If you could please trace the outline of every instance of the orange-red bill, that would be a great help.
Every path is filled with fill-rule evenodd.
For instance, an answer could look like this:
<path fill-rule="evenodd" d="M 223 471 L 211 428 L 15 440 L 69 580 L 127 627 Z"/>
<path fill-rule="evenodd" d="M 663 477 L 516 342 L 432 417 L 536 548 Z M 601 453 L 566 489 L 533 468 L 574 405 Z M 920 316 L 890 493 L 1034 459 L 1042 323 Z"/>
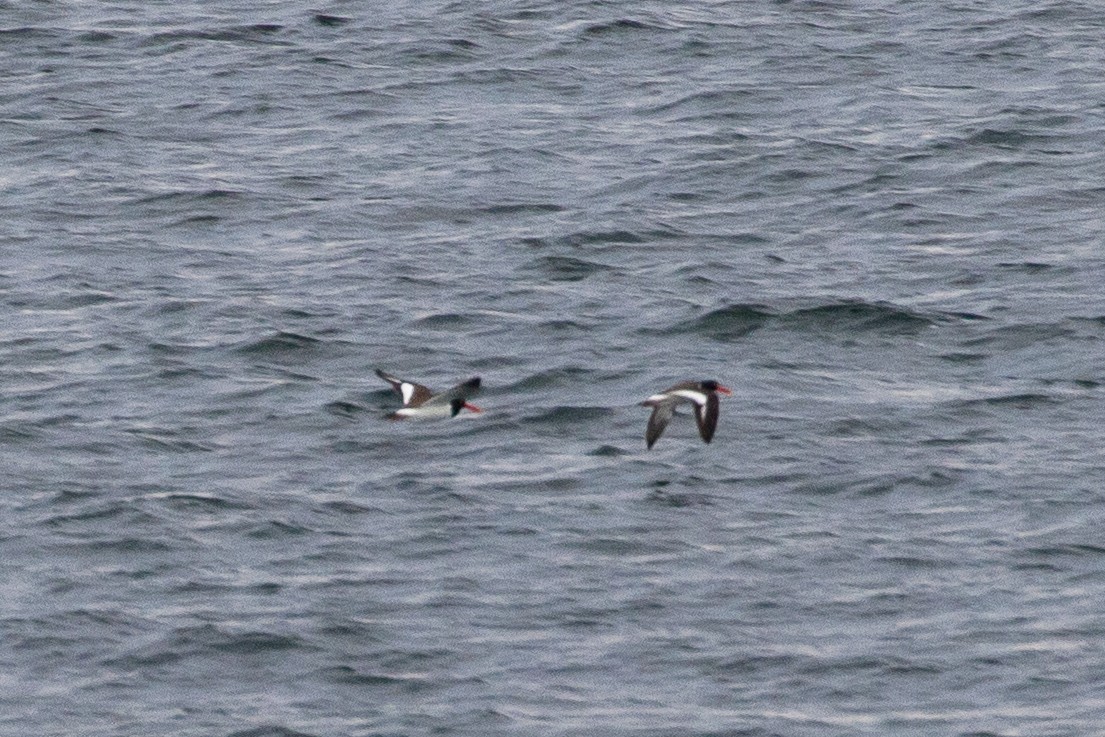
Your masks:
<path fill-rule="evenodd" d="M 719 384 L 716 390 L 726 395 L 731 395 L 733 394 L 732 390 L 726 387 Z"/>
<path fill-rule="evenodd" d="M 466 403 L 462 406 L 466 409 L 473 412 L 478 413 L 482 412 L 482 409 L 470 403 Z"/>

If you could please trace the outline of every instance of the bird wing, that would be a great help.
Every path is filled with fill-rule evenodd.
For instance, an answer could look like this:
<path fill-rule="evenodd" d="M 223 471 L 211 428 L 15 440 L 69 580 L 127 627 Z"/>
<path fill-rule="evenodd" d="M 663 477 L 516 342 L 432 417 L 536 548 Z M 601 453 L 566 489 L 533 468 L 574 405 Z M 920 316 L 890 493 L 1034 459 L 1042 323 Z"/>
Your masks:
<path fill-rule="evenodd" d="M 391 384 L 394 390 L 401 395 L 405 407 L 417 407 L 434 397 L 432 390 L 425 386 L 395 377 L 377 369 L 376 374 L 382 379 Z"/>
<path fill-rule="evenodd" d="M 695 416 L 700 434 L 705 443 L 710 443 L 716 429 L 719 415 L 719 399 L 716 392 L 711 391 L 705 394 L 705 402 L 701 404 L 695 403 Z"/>
<path fill-rule="evenodd" d="M 649 450 L 659 438 L 674 414 L 675 403 L 671 401 L 661 401 L 652 404 L 653 409 L 648 422 L 646 433 L 646 445 Z"/>
<path fill-rule="evenodd" d="M 482 380 L 477 375 L 449 389 L 432 396 L 425 400 L 425 406 L 434 406 L 443 404 L 454 405 L 454 416 L 464 404 L 467 398 L 479 390 Z"/>

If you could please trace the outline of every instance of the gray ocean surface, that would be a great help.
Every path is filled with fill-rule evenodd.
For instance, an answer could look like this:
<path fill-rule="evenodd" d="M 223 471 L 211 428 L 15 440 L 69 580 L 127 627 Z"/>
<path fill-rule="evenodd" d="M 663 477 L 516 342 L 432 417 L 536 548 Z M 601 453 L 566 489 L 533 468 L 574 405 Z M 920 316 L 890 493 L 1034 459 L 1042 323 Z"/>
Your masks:
<path fill-rule="evenodd" d="M 1087 1 L 845 0 L 414 2 L 40 2 L 0 2 L 0 734 L 217 737 L 609 735 L 615 737 L 1086 736 L 1105 733 L 1105 5 Z M 731 386 L 713 443 L 703 445 L 689 416 L 677 416 L 653 451 L 645 451 L 646 396 L 680 380 L 710 378 Z M 386 422 L 399 400 L 372 372 L 377 367 L 440 389 L 479 374 L 483 412 L 448 421 Z"/>

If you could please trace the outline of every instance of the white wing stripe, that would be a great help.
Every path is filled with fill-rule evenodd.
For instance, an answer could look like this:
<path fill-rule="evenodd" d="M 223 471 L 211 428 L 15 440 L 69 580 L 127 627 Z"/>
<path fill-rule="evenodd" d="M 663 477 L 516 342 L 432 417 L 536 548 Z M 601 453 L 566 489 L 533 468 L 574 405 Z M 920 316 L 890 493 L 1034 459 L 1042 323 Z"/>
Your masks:
<path fill-rule="evenodd" d="M 707 400 L 707 395 L 701 392 L 692 390 L 678 390 L 671 392 L 671 394 L 688 400 L 700 406 L 704 405 Z"/>

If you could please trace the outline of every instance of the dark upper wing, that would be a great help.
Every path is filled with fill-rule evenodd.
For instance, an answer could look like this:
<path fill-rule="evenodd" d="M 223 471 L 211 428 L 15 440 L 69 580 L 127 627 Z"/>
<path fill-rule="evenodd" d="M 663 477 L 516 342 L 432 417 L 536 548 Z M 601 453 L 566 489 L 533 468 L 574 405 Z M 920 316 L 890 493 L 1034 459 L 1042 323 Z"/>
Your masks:
<path fill-rule="evenodd" d="M 716 392 L 711 391 L 706 393 L 706 401 L 704 405 L 695 404 L 695 414 L 696 420 L 701 437 L 706 443 L 710 443 L 716 429 L 719 415 L 719 399 Z"/>
<path fill-rule="evenodd" d="M 653 409 L 648 422 L 646 433 L 646 445 L 649 450 L 657 440 L 658 440 L 674 413 L 674 402 L 663 401 L 652 405 Z"/>
<path fill-rule="evenodd" d="M 433 396 L 433 392 L 428 387 L 412 382 L 400 379 L 377 369 L 376 374 L 381 378 L 391 384 L 394 390 L 398 392 L 402 398 L 404 406 L 416 407 L 426 402 Z"/>
<path fill-rule="evenodd" d="M 447 390 L 434 395 L 425 401 L 426 405 L 432 406 L 440 404 L 447 404 L 451 405 L 459 400 L 462 406 L 467 397 L 479 391 L 481 380 L 478 376 L 469 379 Z"/>

